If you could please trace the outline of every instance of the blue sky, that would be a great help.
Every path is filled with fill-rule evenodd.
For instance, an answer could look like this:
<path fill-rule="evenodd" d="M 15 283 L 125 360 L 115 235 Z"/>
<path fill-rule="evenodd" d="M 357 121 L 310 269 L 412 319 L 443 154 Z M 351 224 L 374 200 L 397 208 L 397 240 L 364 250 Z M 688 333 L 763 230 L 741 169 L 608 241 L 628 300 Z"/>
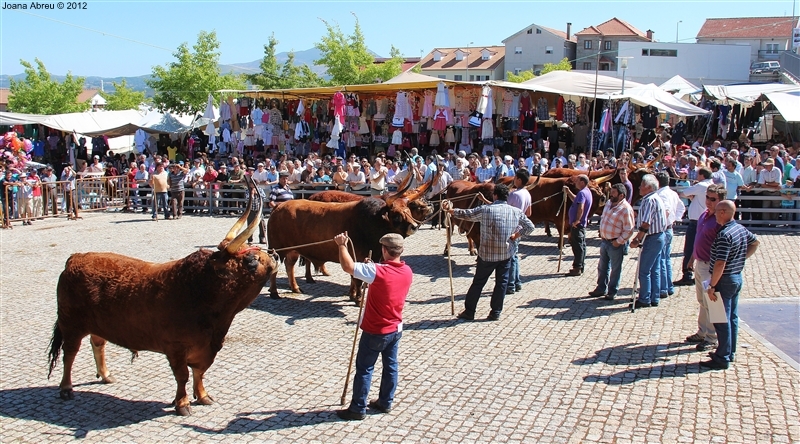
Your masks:
<path fill-rule="evenodd" d="M 448 1 L 381 1 L 345 2 L 292 0 L 288 1 L 86 1 L 84 10 L 0 10 L 0 74 L 18 74 L 23 70 L 18 60 L 40 58 L 52 74 L 64 74 L 69 71 L 76 75 L 135 76 L 150 73 L 153 65 L 163 65 L 173 60 L 172 53 L 183 42 L 194 43 L 200 30 L 215 30 L 221 43 L 221 63 L 232 64 L 260 59 L 269 34 L 273 32 L 279 41 L 278 51 L 311 49 L 326 30 L 320 18 L 339 24 L 346 35 L 353 31 L 354 12 L 359 18 L 368 46 L 382 56 L 387 56 L 392 44 L 408 56 L 418 56 L 436 47 L 500 45 L 502 40 L 532 23 L 563 30 L 570 21 L 574 33 L 588 26 L 601 23 L 615 16 L 644 31 L 652 28 L 658 41 L 675 41 L 678 20 L 680 41 L 692 43 L 705 19 L 714 17 L 792 16 L 793 0 L 659 1 L 588 1 L 574 0 L 499 2 Z M 11 2 L 0 0 L 0 6 Z"/>

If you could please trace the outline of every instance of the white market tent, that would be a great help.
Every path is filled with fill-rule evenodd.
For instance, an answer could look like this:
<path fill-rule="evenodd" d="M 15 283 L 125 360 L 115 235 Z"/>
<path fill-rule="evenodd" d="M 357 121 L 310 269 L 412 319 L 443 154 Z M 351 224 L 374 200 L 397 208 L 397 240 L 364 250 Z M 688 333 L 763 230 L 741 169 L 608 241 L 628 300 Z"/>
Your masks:
<path fill-rule="evenodd" d="M 701 91 L 699 88 L 679 75 L 675 75 L 670 79 L 658 86 L 663 90 L 671 93 L 675 93 L 684 90 L 693 90 L 693 92 Z"/>
<path fill-rule="evenodd" d="M 770 92 L 764 94 L 780 113 L 786 122 L 800 122 L 800 87 L 796 91 L 786 92 Z"/>
<path fill-rule="evenodd" d="M 0 112 L 0 125 L 40 124 L 53 129 L 92 137 L 102 135 L 113 137 L 132 135 L 138 128 L 152 134 L 166 134 L 185 133 L 192 129 L 193 116 L 174 116 L 168 113 L 164 114 L 157 111 L 152 111 L 144 115 L 139 110 L 126 110 L 124 111 L 112 111 L 73 113 L 53 115 L 37 115 Z"/>
<path fill-rule="evenodd" d="M 629 99 L 631 102 L 640 106 L 654 106 L 661 112 L 675 114 L 681 116 L 689 116 L 704 115 L 711 112 L 680 99 L 651 83 L 633 88 L 626 89 L 624 94 L 620 93 L 605 95 L 601 98 L 608 99 Z"/>
<path fill-rule="evenodd" d="M 753 84 L 731 85 L 704 85 L 703 89 L 708 96 L 714 99 L 743 104 L 749 106 L 758 99 L 763 94 L 779 92 L 791 92 L 800 90 L 800 86 L 774 83 L 767 84 Z"/>
<path fill-rule="evenodd" d="M 584 97 L 593 97 L 595 93 L 599 95 L 617 92 L 622 89 L 622 80 L 617 78 L 603 75 L 597 75 L 572 71 L 554 71 L 521 83 L 501 82 L 494 82 L 500 86 L 511 88 L 553 93 L 557 94 Z M 626 81 L 626 88 L 641 86 L 638 82 Z"/>

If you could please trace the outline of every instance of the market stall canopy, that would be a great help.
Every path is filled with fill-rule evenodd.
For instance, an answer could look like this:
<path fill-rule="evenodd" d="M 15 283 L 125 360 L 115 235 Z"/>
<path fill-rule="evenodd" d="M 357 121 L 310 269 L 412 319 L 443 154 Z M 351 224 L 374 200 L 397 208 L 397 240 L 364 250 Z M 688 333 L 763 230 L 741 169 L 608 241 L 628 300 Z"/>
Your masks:
<path fill-rule="evenodd" d="M 592 97 L 596 95 L 607 94 L 617 92 L 622 89 L 622 80 L 614 77 L 570 71 L 554 71 L 521 83 L 501 82 L 494 82 L 495 85 L 510 88 L 554 93 L 558 94 L 583 97 Z M 641 86 L 638 82 L 626 81 L 626 88 Z"/>
<path fill-rule="evenodd" d="M 704 115 L 710 113 L 710 111 L 700 108 L 682 100 L 663 90 L 653 83 L 632 88 L 626 89 L 624 94 L 622 93 L 603 95 L 602 98 L 615 100 L 618 99 L 628 99 L 635 104 L 642 106 L 653 106 L 659 109 L 660 112 L 672 113 L 680 116 L 689 116 Z"/>
<path fill-rule="evenodd" d="M 44 116 L 45 120 L 39 123 L 53 129 L 68 132 L 75 132 L 91 136 L 104 135 L 112 136 L 119 135 L 132 134 L 137 128 L 131 129 L 134 123 L 139 121 L 143 115 L 137 110 L 125 110 L 121 111 L 113 111 L 73 113 Z"/>
<path fill-rule="evenodd" d="M 800 122 L 800 89 L 790 92 L 773 92 L 764 94 L 777 109 L 786 122 Z"/>
<path fill-rule="evenodd" d="M 675 76 L 658 86 L 663 90 L 672 93 L 684 90 L 694 90 L 693 92 L 699 91 L 700 89 L 679 75 L 675 75 Z"/>
<path fill-rule="evenodd" d="M 40 124 L 47 116 L 38 115 L 32 114 L 26 114 L 7 112 L 0 112 L 0 125 L 7 125 L 11 126 L 15 125 Z"/>
<path fill-rule="evenodd" d="M 800 90 L 800 86 L 774 83 L 767 84 L 752 84 L 730 85 L 704 85 L 704 90 L 707 95 L 714 99 L 721 100 L 726 100 L 730 102 L 743 104 L 750 107 L 762 94 L 781 92 L 791 92 Z"/>

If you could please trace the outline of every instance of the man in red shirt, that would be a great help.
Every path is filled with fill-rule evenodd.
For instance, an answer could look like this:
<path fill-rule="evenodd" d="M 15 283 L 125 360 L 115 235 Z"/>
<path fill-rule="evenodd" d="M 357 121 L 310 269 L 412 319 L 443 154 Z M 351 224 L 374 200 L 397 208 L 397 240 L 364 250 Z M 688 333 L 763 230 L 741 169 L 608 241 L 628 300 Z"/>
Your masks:
<path fill-rule="evenodd" d="M 337 417 L 347 420 L 364 420 L 367 406 L 381 413 L 390 413 L 398 380 L 398 364 L 397 357 L 399 341 L 402 336 L 402 312 L 412 281 L 412 270 L 400 258 L 403 251 L 404 240 L 402 236 L 392 233 L 384 235 L 380 240 L 383 260 L 379 265 L 370 261 L 355 263 L 348 250 L 348 237 L 346 232 L 338 235 L 334 238 L 339 250 L 339 261 L 344 271 L 370 285 L 360 326 L 362 332 L 356 359 L 356 372 L 353 384 L 353 395 L 348 409 L 337 411 Z M 383 369 L 378 400 L 370 401 L 367 405 L 367 400 L 374 366 L 379 355 L 382 355 Z"/>

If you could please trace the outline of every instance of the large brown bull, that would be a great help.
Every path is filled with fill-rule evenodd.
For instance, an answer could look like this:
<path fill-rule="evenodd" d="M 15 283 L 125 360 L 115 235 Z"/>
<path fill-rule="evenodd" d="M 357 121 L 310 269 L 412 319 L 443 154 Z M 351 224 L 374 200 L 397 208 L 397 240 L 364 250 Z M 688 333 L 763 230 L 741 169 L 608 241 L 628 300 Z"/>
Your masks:
<path fill-rule="evenodd" d="M 268 279 L 277 269 L 276 259 L 257 248 L 247 248 L 245 242 L 261 221 L 261 203 L 252 181 L 248 181 L 251 202 L 255 195 L 257 218 L 239 234 L 251 209 L 250 205 L 215 251 L 201 249 L 182 259 L 164 263 L 153 263 L 112 253 L 72 254 L 58 280 L 57 293 L 58 315 L 51 342 L 48 378 L 52 372 L 63 349 L 64 374 L 59 387 L 61 399 L 73 399 L 72 367 L 83 338 L 89 334 L 98 376 L 105 383 L 115 382 L 106 365 L 104 348 L 107 341 L 129 349 L 134 355 L 141 350 L 158 352 L 166 355 L 177 383 L 174 404 L 179 415 L 189 415 L 191 410 L 185 387 L 189 377 L 188 365 L 193 372 L 193 394 L 199 404 L 206 405 L 214 402 L 203 386 L 203 376 L 218 354 L 235 315 L 249 305 L 259 294 Z"/>
<path fill-rule="evenodd" d="M 408 204 L 421 198 L 430 186 L 430 182 L 413 191 L 408 191 L 410 184 L 409 180 L 401 185 L 400 191 L 384 199 L 369 198 L 343 203 L 320 202 L 305 200 L 295 200 L 284 202 L 273 211 L 268 222 L 268 239 L 269 247 L 276 250 L 285 262 L 290 288 L 293 293 L 301 293 L 294 274 L 294 266 L 301 255 L 317 267 L 327 262 L 339 262 L 338 249 L 332 240 L 335 235 L 347 231 L 353 244 L 355 257 L 364 259 L 371 250 L 373 260 L 378 262 L 381 250 L 379 240 L 386 233 L 397 233 L 406 237 L 416 232 L 421 222 L 413 217 Z M 352 279 L 349 293 L 351 300 L 357 300 L 358 286 Z M 273 275 L 270 285 L 270 297 L 278 298 L 276 279 Z M 432 210 L 426 210 L 427 215 Z"/>

